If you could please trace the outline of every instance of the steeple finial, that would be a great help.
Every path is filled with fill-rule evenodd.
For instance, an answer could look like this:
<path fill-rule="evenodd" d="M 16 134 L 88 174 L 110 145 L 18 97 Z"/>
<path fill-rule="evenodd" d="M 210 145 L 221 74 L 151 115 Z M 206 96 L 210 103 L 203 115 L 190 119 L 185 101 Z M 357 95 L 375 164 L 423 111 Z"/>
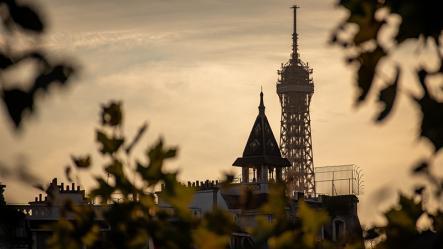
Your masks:
<path fill-rule="evenodd" d="M 261 88 L 260 97 L 260 101 L 259 110 L 259 114 L 264 114 L 265 110 L 265 108 L 263 98 L 263 92 Z"/>
<path fill-rule="evenodd" d="M 299 57 L 298 48 L 298 42 L 297 23 L 297 8 L 298 10 L 299 6 L 295 5 L 291 7 L 294 11 L 294 17 L 293 30 L 292 41 L 293 39 L 292 50 L 292 60 L 294 61 L 298 61 Z"/>

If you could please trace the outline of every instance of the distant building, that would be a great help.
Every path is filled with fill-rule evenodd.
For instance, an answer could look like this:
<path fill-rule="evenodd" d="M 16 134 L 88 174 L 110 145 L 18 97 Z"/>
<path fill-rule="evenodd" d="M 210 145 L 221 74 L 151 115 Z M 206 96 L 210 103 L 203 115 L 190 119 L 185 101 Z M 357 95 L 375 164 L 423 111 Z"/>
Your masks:
<path fill-rule="evenodd" d="M 24 205 L 10 204 L 5 206 L 6 209 L 2 210 L 2 215 L 5 211 L 8 213 L 18 215 L 17 221 L 15 227 L 15 232 L 13 231 L 7 236 L 10 241 L 7 245 L 2 245 L 2 241 L 6 241 L 5 239 L 1 239 L 4 232 L 1 226 L 5 224 L 0 221 L 0 249 L 7 248 L 14 248 L 18 249 L 22 248 L 39 249 L 47 248 L 46 243 L 47 239 L 51 236 L 52 231 L 46 226 L 58 221 L 61 217 L 61 210 L 68 200 L 75 205 L 91 205 L 96 213 L 98 223 L 100 224 L 100 229 L 103 235 L 111 228 L 104 223 L 101 215 L 107 206 L 95 205 L 89 202 L 85 196 L 85 190 L 81 190 L 79 186 L 75 186 L 75 183 L 64 185 L 64 183 L 58 183 L 55 177 L 50 184 L 46 192 L 46 196 L 39 194 L 34 200 Z M 2 185 L 2 191 L 6 185 Z"/>

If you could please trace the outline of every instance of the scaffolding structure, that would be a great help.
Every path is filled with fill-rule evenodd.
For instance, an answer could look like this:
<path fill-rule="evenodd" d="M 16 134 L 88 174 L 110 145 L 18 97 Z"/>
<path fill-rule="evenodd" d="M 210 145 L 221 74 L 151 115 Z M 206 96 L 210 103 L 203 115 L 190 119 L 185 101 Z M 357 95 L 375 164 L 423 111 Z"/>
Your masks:
<path fill-rule="evenodd" d="M 336 196 L 339 195 L 355 195 L 357 196 L 362 194 L 364 186 L 363 175 L 361 170 L 358 166 L 354 165 L 339 165 L 335 166 L 331 166 L 315 167 L 315 179 L 317 190 L 317 194 L 322 195 Z"/>
<path fill-rule="evenodd" d="M 277 84 L 277 93 L 279 97 L 282 109 L 281 116 L 280 143 L 280 148 L 283 156 L 291 162 L 291 166 L 283 173 L 290 192 L 302 192 L 309 196 L 316 196 L 315 176 L 313 160 L 311 129 L 311 123 L 309 107 L 314 90 L 314 85 L 312 77 L 313 70 L 309 68 L 308 64 L 301 61 L 298 50 L 298 46 L 297 21 L 296 14 L 298 6 L 293 6 L 294 14 L 294 29 L 292 37 L 292 52 L 290 60 L 282 66 L 278 72 L 279 76 Z"/>

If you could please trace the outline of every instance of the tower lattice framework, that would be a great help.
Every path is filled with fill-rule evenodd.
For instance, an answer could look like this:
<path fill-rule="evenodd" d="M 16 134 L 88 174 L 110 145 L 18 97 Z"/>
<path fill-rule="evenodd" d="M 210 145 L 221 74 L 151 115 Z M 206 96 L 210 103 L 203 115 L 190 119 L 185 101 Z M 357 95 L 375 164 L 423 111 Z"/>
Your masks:
<path fill-rule="evenodd" d="M 291 162 L 291 166 L 284 173 L 285 180 L 288 184 L 288 188 L 291 192 L 295 191 L 304 193 L 312 196 L 316 194 L 311 132 L 310 105 L 312 96 L 314 92 L 314 85 L 312 77 L 313 70 L 309 68 L 308 64 L 301 61 L 298 50 L 298 38 L 296 21 L 296 17 L 298 6 L 293 6 L 294 14 L 294 28 L 292 40 L 292 52 L 290 60 L 286 64 L 282 64 L 282 68 L 278 72 L 279 76 L 277 84 L 277 94 L 279 95 L 282 111 L 281 116 L 280 147 L 283 157 L 285 157 Z"/>

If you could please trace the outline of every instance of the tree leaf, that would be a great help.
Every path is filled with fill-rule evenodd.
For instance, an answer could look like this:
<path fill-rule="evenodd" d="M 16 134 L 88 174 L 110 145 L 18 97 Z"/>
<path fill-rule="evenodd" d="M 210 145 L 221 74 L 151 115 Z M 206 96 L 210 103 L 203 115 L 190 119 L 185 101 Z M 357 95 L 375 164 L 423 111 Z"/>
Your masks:
<path fill-rule="evenodd" d="M 125 178 L 123 169 L 123 165 L 120 161 L 116 160 L 113 160 L 112 163 L 108 164 L 105 168 L 105 170 L 108 174 L 112 175 L 116 178 L 123 179 L 121 178 Z"/>
<path fill-rule="evenodd" d="M 224 249 L 229 247 L 230 236 L 228 235 L 219 235 L 209 230 L 202 227 L 198 227 L 193 233 L 193 239 L 196 244 L 196 248 L 205 249 Z"/>
<path fill-rule="evenodd" d="M 82 156 L 75 156 L 71 155 L 71 159 L 76 167 L 79 168 L 85 169 L 90 167 L 91 163 L 91 157 L 90 155 Z"/>
<path fill-rule="evenodd" d="M 121 102 L 116 101 L 112 101 L 108 104 L 106 104 L 102 105 L 101 120 L 102 125 L 109 126 L 113 127 L 120 126 L 122 121 L 123 116 L 121 108 Z"/>
<path fill-rule="evenodd" d="M 149 125 L 145 122 L 139 129 L 136 135 L 132 141 L 126 148 L 125 150 L 127 154 L 130 154 L 135 145 L 137 144 L 142 136 L 145 132 L 148 126 Z"/>
<path fill-rule="evenodd" d="M 311 248 L 314 248 L 315 242 L 318 234 L 322 226 L 329 221 L 329 217 L 326 211 L 320 210 L 316 210 L 308 206 L 304 201 L 300 201 L 298 209 L 298 215 L 302 222 L 302 229 L 304 233 L 303 238 L 304 244 Z"/>
<path fill-rule="evenodd" d="M 382 121 L 390 114 L 394 104 L 396 98 L 397 92 L 398 84 L 400 73 L 400 69 L 397 65 L 395 77 L 393 81 L 388 86 L 382 90 L 380 92 L 378 100 L 379 102 L 383 103 L 384 107 L 384 108 L 379 114 L 376 120 L 377 122 L 381 122 Z"/>
<path fill-rule="evenodd" d="M 413 168 L 413 173 L 416 174 L 428 172 L 429 168 L 429 166 L 427 162 L 425 161 L 423 161 L 421 162 Z"/>
<path fill-rule="evenodd" d="M 121 146 L 123 145 L 125 139 L 121 138 L 113 137 L 109 138 L 103 131 L 97 130 L 96 131 L 96 141 L 100 143 L 100 152 L 103 154 L 107 154 L 111 155 L 118 151 Z"/>
<path fill-rule="evenodd" d="M 414 188 L 414 194 L 418 195 L 422 195 L 426 188 L 425 186 L 421 185 L 422 186 L 418 186 Z"/>
<path fill-rule="evenodd" d="M 100 177 L 96 177 L 95 179 L 98 184 L 98 187 L 92 190 L 90 194 L 92 198 L 96 197 L 100 197 L 102 198 L 102 202 L 106 202 L 106 200 L 109 200 L 111 196 L 115 189 L 110 185 L 102 178 Z"/>
<path fill-rule="evenodd" d="M 369 92 L 373 82 L 375 75 L 377 66 L 379 62 L 386 54 L 386 53 L 382 48 L 378 46 L 377 48 L 371 51 L 367 51 L 362 53 L 356 58 L 359 62 L 359 68 L 357 74 L 357 85 L 360 91 L 357 101 L 361 102 L 365 100 Z"/>
<path fill-rule="evenodd" d="M 54 83 L 58 83 L 61 85 L 65 85 L 69 79 L 75 71 L 73 67 L 72 66 L 64 65 L 60 64 L 55 66 L 47 71 L 40 72 L 40 74 L 35 80 L 31 89 L 31 92 L 34 93 L 40 90 L 47 91 L 50 85 Z"/>
<path fill-rule="evenodd" d="M 407 39 L 412 38 L 418 38 L 421 36 L 438 38 L 443 30 L 443 22 L 441 16 L 441 11 L 443 8 L 443 3 L 440 1 L 386 1 L 386 5 L 390 8 L 391 13 L 399 15 L 401 18 L 401 22 L 398 28 L 398 32 L 395 38 L 398 43 L 401 43 Z"/>
<path fill-rule="evenodd" d="M 22 122 L 22 120 L 26 111 L 32 112 L 33 110 L 34 101 L 33 96 L 29 94 L 29 93 L 17 88 L 7 89 L 3 90 L 2 98 L 7 108 L 9 114 L 16 128 L 19 128 Z"/>
<path fill-rule="evenodd" d="M 189 204 L 190 204 L 194 196 L 194 191 L 190 188 L 184 186 L 175 180 L 176 174 L 167 174 L 166 177 L 171 177 L 171 180 L 165 180 L 165 189 L 161 193 L 160 198 L 172 206 L 176 212 L 184 218 L 190 218 Z"/>
<path fill-rule="evenodd" d="M 72 177 L 72 169 L 70 165 L 69 165 L 65 167 L 65 175 L 67 179 L 69 182 L 73 182 Z"/>
<path fill-rule="evenodd" d="M 436 152 L 440 150 L 443 146 L 443 103 L 437 100 L 430 94 L 426 84 L 426 80 L 428 73 L 424 69 L 420 69 L 417 73 L 420 83 L 424 92 L 422 98 L 415 98 L 415 100 L 420 107 L 422 112 L 421 123 L 421 129 L 420 136 L 427 138 L 433 145 Z"/>
<path fill-rule="evenodd" d="M 365 42 L 372 40 L 376 41 L 377 39 L 378 33 L 380 29 L 385 23 L 385 21 L 378 21 L 373 18 L 371 18 L 371 19 L 364 23 L 360 24 L 360 26 L 359 30 L 356 35 L 355 35 L 353 40 L 356 45 L 359 45 Z"/>
<path fill-rule="evenodd" d="M 364 235 L 364 239 L 367 240 L 372 240 L 377 238 L 381 235 L 379 231 L 378 232 L 378 228 L 372 228 L 370 229 L 366 231 L 365 231 Z"/>
<path fill-rule="evenodd" d="M 2 53 L 0 53 L 0 69 L 5 69 L 14 64 L 14 63 L 11 58 L 6 55 Z"/>
<path fill-rule="evenodd" d="M 149 159 L 149 162 L 147 166 L 145 166 L 141 163 L 137 163 L 137 172 L 141 175 L 144 180 L 148 181 L 150 185 L 152 184 L 156 184 L 161 178 L 165 176 L 163 169 L 164 160 L 176 157 L 177 149 L 175 148 L 164 148 L 163 144 L 163 140 L 161 137 L 158 142 L 147 151 L 146 153 Z"/>
<path fill-rule="evenodd" d="M 28 30 L 40 33 L 44 31 L 44 24 L 40 16 L 36 11 L 36 10 L 29 6 L 25 5 L 10 5 L 10 14 L 14 22 L 16 23 L 26 30 Z"/>

